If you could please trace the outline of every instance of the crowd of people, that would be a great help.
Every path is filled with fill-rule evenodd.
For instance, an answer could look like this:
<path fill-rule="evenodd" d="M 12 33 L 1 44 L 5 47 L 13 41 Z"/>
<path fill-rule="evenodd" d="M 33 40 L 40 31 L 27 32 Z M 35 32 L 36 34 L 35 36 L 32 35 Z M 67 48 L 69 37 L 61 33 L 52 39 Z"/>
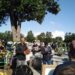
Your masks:
<path fill-rule="evenodd" d="M 27 47 L 26 41 L 24 37 L 23 36 L 20 40 L 20 42 L 15 44 L 15 46 L 13 52 L 15 53 L 12 58 L 11 61 L 12 59 L 11 63 L 11 67 L 13 72 L 12 71 L 12 75 L 26 75 L 24 74 L 29 75 L 33 75 L 33 73 L 31 69 L 30 70 L 30 66 L 31 66 L 36 69 L 39 70 L 41 70 L 42 66 L 42 64 L 49 64 L 47 65 L 53 64 L 52 57 L 53 57 L 53 53 L 55 49 L 56 47 L 57 49 L 57 45 L 55 44 L 49 45 L 51 44 L 45 43 L 40 43 L 40 45 L 39 45 L 34 41 L 33 45 L 31 50 L 29 50 L 28 45 Z M 69 47 L 70 47 L 70 49 L 68 53 L 69 60 L 60 65 L 58 65 L 55 69 L 53 73 L 53 75 L 75 75 L 75 40 L 72 40 L 72 41 Z M 3 50 L 5 50 L 5 47 L 3 46 L 1 40 L 0 43 L 0 52 Z M 29 60 L 26 61 L 27 58 L 25 57 L 30 54 L 31 52 L 32 54 L 32 55 Z"/>

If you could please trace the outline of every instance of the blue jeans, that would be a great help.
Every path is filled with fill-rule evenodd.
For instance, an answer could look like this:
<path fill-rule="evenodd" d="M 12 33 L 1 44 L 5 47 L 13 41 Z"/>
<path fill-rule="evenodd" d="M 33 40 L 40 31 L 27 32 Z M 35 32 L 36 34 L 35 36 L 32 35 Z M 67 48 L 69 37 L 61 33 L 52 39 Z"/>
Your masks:
<path fill-rule="evenodd" d="M 43 64 L 53 64 L 52 60 L 50 59 L 43 59 Z"/>

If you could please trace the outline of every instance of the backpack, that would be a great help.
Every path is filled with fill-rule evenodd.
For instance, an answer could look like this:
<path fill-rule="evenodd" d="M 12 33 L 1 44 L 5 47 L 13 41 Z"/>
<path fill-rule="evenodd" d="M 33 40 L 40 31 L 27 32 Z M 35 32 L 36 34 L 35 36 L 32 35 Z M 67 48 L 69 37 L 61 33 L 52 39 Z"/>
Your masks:
<path fill-rule="evenodd" d="M 25 60 L 21 60 L 17 59 L 17 63 L 16 67 L 20 66 L 21 65 L 26 65 L 27 64 Z"/>
<path fill-rule="evenodd" d="M 51 47 L 48 46 L 47 49 L 48 50 L 47 54 L 48 58 L 52 58 L 52 52 Z"/>
<path fill-rule="evenodd" d="M 52 57 L 51 53 L 52 55 L 51 47 L 47 46 L 46 48 L 45 46 L 42 52 L 43 56 L 43 59 L 51 59 Z"/>
<path fill-rule="evenodd" d="M 22 65 L 18 66 L 15 70 L 15 72 L 14 70 L 12 75 L 33 75 L 33 73 L 31 69 L 26 65 Z"/>
<path fill-rule="evenodd" d="M 43 48 L 42 49 L 42 53 L 45 54 L 49 54 L 47 53 L 51 54 L 52 53 L 51 49 L 52 48 L 48 46 Z"/>
<path fill-rule="evenodd" d="M 51 47 L 47 46 L 49 47 L 47 47 L 48 53 L 52 54 Z"/>

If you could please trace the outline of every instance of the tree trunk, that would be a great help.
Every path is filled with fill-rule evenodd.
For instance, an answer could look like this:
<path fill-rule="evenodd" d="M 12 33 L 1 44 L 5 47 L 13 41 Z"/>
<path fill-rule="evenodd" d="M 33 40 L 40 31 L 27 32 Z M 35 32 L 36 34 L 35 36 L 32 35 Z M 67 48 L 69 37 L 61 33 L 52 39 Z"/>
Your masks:
<path fill-rule="evenodd" d="M 20 34 L 21 26 L 19 25 L 17 25 L 17 29 L 16 30 L 15 25 L 11 25 L 12 30 L 13 40 L 15 42 L 19 42 L 20 40 Z"/>
<path fill-rule="evenodd" d="M 19 42 L 20 40 L 20 33 L 21 27 L 21 23 L 17 21 L 17 16 L 13 13 L 11 12 L 10 16 L 11 26 L 12 30 L 13 40 L 15 42 Z"/>

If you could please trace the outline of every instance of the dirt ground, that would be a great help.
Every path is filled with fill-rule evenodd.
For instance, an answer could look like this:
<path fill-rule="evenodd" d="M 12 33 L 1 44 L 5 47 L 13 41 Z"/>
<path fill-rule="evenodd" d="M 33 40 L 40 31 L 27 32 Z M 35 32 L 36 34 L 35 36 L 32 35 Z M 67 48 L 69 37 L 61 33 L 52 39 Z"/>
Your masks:
<path fill-rule="evenodd" d="M 4 68 L 0 68 L 0 75 L 12 75 L 12 69 L 9 68 L 9 66 L 5 66 Z"/>
<path fill-rule="evenodd" d="M 0 75 L 12 75 L 12 70 L 10 69 L 8 70 L 0 69 Z"/>

